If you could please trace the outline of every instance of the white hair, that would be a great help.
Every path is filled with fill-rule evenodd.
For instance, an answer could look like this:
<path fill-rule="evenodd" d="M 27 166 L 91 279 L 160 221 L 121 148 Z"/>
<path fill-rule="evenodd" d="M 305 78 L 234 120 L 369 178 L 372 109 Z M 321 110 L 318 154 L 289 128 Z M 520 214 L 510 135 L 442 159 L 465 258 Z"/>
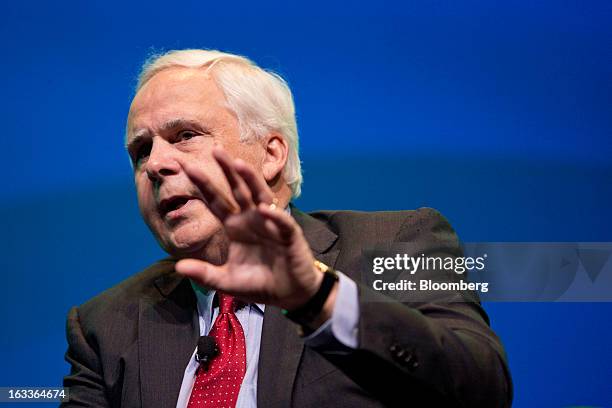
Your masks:
<path fill-rule="evenodd" d="M 293 98 L 288 85 L 282 77 L 275 73 L 261 68 L 249 59 L 242 56 L 226 53 L 215 50 L 186 49 L 184 50 L 174 50 L 151 56 L 144 64 L 138 78 L 136 92 L 156 74 L 165 69 L 173 67 L 203 68 L 210 73 L 223 93 L 229 109 L 236 114 L 240 129 L 240 140 L 244 142 L 265 137 L 271 132 L 278 132 L 288 144 L 288 157 L 283 171 L 283 175 L 292 192 L 292 198 L 300 196 L 302 177 L 299 156 L 298 135 Z"/>

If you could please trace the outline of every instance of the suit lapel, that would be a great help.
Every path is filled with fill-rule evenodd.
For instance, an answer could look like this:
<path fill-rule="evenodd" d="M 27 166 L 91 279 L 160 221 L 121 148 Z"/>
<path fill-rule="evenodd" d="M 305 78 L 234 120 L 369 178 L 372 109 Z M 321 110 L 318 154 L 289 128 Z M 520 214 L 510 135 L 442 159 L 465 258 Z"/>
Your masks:
<path fill-rule="evenodd" d="M 265 407 L 291 407 L 292 390 L 304 345 L 303 340 L 297 333 L 296 326 L 283 316 L 279 308 L 266 305 L 261 341 L 258 372 L 257 397 L 258 406 Z M 291 213 L 301 227 L 316 259 L 330 266 L 334 266 L 339 250 L 329 250 L 337 239 L 337 235 L 330 230 L 325 223 L 306 214 L 291 205 Z"/>
<path fill-rule="evenodd" d="M 142 407 L 170 407 L 176 405 L 185 369 L 197 344 L 199 329 L 195 295 L 187 279 L 182 278 L 173 272 L 174 262 L 168 264 L 168 272 L 154 282 L 159 292 L 155 289 L 152 296 L 140 299 L 139 322 L 139 348 L 141 391 Z"/>
<path fill-rule="evenodd" d="M 195 294 L 188 281 L 173 272 L 174 262 L 166 261 L 159 264 L 165 269 L 155 283 L 157 289 L 149 297 L 141 298 L 139 306 L 139 348 L 141 393 L 142 407 L 168 407 L 175 406 L 182 382 L 184 371 L 196 347 L 199 334 L 199 327 Z M 295 325 L 285 318 L 277 307 L 268 306 L 265 310 L 258 369 L 258 406 L 267 407 L 286 407 L 291 405 L 292 390 L 303 349 L 303 340 L 298 336 Z M 292 206 L 291 213 L 301 227 L 316 259 L 334 267 L 338 253 L 337 249 L 330 249 L 337 239 L 337 235 L 332 232 L 325 223 L 302 212 Z"/>

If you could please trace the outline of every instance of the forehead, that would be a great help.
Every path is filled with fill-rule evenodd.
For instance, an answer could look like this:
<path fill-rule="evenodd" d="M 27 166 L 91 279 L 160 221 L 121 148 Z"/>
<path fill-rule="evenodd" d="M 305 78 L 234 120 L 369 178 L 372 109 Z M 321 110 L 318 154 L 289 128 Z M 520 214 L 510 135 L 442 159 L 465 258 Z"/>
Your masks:
<path fill-rule="evenodd" d="M 210 75 L 207 70 L 177 67 L 172 67 L 155 74 L 138 92 L 132 101 L 128 117 L 128 133 L 132 134 L 135 130 L 142 128 L 153 129 L 160 126 L 170 120 L 178 118 L 194 120 L 202 120 L 221 119 L 228 114 L 223 93 Z"/>

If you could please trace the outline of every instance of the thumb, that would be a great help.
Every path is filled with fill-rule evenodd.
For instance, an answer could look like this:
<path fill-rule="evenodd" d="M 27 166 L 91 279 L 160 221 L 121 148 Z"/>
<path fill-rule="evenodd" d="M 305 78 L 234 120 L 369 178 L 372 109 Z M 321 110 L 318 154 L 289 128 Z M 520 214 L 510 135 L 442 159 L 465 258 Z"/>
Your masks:
<path fill-rule="evenodd" d="M 191 279 L 203 287 L 219 290 L 226 290 L 227 275 L 225 265 L 217 266 L 200 260 L 192 259 L 184 259 L 177 262 L 175 266 L 176 273 Z"/>

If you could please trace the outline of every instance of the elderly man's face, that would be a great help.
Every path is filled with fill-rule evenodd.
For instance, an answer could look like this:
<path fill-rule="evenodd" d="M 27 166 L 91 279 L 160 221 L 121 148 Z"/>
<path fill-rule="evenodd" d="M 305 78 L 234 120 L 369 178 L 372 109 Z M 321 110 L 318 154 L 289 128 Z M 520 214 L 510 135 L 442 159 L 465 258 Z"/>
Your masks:
<path fill-rule="evenodd" d="M 211 155 L 213 146 L 221 144 L 231 156 L 242 158 L 260 171 L 264 153 L 262 145 L 258 143 L 241 143 L 238 122 L 234 114 L 225 107 L 225 99 L 222 92 L 211 77 L 202 70 L 183 68 L 172 68 L 159 72 L 143 86 L 133 100 L 128 117 L 128 150 L 134 164 L 135 180 L 141 214 L 163 248 L 171 254 L 179 257 L 190 256 L 205 256 L 210 258 L 223 257 L 214 251 L 222 251 L 225 240 L 220 223 L 209 210 L 201 195 L 184 170 L 185 163 L 196 163 L 216 187 L 229 197 L 229 188 L 220 168 Z"/>

